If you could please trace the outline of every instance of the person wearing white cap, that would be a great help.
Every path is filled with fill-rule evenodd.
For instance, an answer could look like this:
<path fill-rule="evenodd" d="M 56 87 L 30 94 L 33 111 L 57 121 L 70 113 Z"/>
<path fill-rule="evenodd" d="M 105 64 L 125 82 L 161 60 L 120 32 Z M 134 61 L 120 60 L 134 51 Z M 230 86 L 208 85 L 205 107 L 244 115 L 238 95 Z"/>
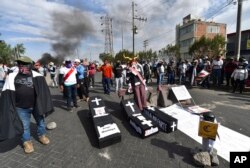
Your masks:
<path fill-rule="evenodd" d="M 76 68 L 77 72 L 77 77 L 78 91 L 78 95 L 81 101 L 82 99 L 83 101 L 83 96 L 85 96 L 85 100 L 88 101 L 89 99 L 88 91 L 85 89 L 88 87 L 85 87 L 86 83 L 84 79 L 85 78 L 84 74 L 85 70 L 85 68 L 82 64 L 81 66 L 81 61 L 79 59 L 75 59 Z"/>
<path fill-rule="evenodd" d="M 50 76 L 52 81 L 52 87 L 58 87 L 57 81 L 56 78 L 56 67 L 53 62 L 50 62 L 49 65 L 48 71 L 50 72 Z"/>

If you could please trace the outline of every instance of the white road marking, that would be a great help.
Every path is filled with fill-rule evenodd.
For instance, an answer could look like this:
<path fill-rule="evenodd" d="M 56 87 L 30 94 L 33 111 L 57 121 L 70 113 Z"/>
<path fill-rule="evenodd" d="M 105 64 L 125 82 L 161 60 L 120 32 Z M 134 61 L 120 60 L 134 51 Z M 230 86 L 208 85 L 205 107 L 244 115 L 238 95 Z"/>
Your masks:
<path fill-rule="evenodd" d="M 100 156 L 110 161 L 111 161 L 111 157 L 109 153 L 108 154 L 108 150 L 106 150 L 102 153 L 99 153 L 99 157 Z"/>
<path fill-rule="evenodd" d="M 218 155 L 220 156 L 229 162 L 230 154 L 230 152 L 235 151 L 250 151 L 250 137 L 246 136 L 228 128 L 221 125 L 219 125 L 218 129 L 218 133 L 220 137 L 216 139 L 214 147 L 217 151 Z M 179 109 L 179 108 L 173 111 L 169 111 L 165 110 L 168 108 L 163 108 L 159 110 L 161 110 L 170 115 L 178 119 L 178 129 L 187 135 L 195 140 L 200 143 L 202 142 L 202 138 L 198 136 L 198 129 L 199 125 L 200 117 L 196 115 L 192 115 L 192 114 L 184 110 Z"/>

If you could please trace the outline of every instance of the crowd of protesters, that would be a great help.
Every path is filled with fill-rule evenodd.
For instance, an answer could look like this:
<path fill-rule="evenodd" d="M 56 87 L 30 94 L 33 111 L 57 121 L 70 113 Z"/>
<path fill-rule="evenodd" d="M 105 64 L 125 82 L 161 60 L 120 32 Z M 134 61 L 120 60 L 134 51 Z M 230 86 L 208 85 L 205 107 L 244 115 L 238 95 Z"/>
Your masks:
<path fill-rule="evenodd" d="M 225 60 L 220 56 L 213 59 L 206 57 L 195 59 L 190 62 L 186 60 L 181 60 L 177 62 L 173 60 L 167 62 L 162 60 L 154 61 L 138 61 L 135 57 L 126 62 L 117 61 L 113 64 L 105 59 L 103 65 L 99 66 L 93 62 L 89 62 L 85 59 L 82 60 L 78 59 L 73 60 L 67 59 L 58 67 L 52 62 L 47 65 L 42 65 L 39 61 L 34 63 L 29 57 L 22 57 L 18 59 L 13 67 L 9 68 L 0 61 L 0 89 L 3 89 L 1 96 L 0 106 L 1 110 L 1 129 L 0 141 L 14 137 L 19 134 L 22 134 L 22 139 L 25 153 L 32 153 L 34 150 L 32 142 L 30 140 L 30 118 L 32 113 L 37 123 L 37 132 L 40 142 L 45 145 L 51 143 L 46 135 L 44 116 L 53 111 L 53 107 L 50 92 L 47 84 L 45 78 L 48 74 L 52 82 L 50 85 L 53 88 L 60 88 L 66 101 L 65 103 L 67 106 L 66 110 L 73 112 L 72 108 L 79 108 L 78 102 L 83 101 L 89 102 L 89 88 L 95 87 L 95 75 L 97 71 L 102 73 L 102 83 L 104 94 L 110 95 L 113 81 L 115 79 L 115 92 L 118 92 L 126 86 L 129 92 L 134 94 L 135 102 L 142 111 L 147 105 L 146 96 L 147 85 L 154 84 L 153 81 L 159 86 L 165 84 L 191 85 L 192 86 L 199 85 L 205 88 L 210 88 L 210 86 L 221 87 L 222 84 L 228 87 L 232 87 L 232 92 L 235 92 L 239 87 L 239 93 L 243 92 L 245 85 L 249 85 L 250 81 L 248 72 L 250 67 L 245 58 L 241 57 L 237 62 L 231 57 Z M 13 122 L 8 120 L 11 114 L 13 116 L 18 115 L 20 120 Z"/>

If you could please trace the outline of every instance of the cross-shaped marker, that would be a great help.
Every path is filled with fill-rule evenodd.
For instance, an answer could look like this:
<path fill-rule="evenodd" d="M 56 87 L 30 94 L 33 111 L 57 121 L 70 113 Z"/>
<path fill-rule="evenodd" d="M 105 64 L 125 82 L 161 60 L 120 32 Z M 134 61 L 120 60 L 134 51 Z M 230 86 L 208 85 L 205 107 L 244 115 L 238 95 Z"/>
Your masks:
<path fill-rule="evenodd" d="M 143 120 L 142 125 L 148 125 L 150 128 L 152 125 L 152 121 L 148 120 Z"/>
<path fill-rule="evenodd" d="M 155 108 L 152 106 L 148 106 L 148 109 L 154 111 L 155 111 Z"/>
<path fill-rule="evenodd" d="M 133 108 L 134 103 L 131 103 L 129 100 L 128 103 L 124 106 L 130 106 L 131 110 L 134 112 L 135 112 L 134 107 Z"/>
<path fill-rule="evenodd" d="M 95 102 L 97 106 L 99 105 L 99 101 L 103 100 L 102 99 L 98 99 L 97 97 L 93 100 L 91 100 L 91 102 Z"/>
<path fill-rule="evenodd" d="M 177 125 L 175 123 L 174 121 L 171 127 L 173 132 L 174 132 L 174 130 Z"/>

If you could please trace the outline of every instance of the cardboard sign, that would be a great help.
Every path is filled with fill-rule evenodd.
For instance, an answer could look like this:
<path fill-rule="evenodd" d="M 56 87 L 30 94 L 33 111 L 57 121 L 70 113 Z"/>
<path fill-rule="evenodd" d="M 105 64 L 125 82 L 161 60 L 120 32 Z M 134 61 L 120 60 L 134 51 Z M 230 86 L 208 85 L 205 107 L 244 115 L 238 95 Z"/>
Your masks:
<path fill-rule="evenodd" d="M 177 99 L 178 100 L 180 100 L 178 101 L 190 99 L 192 98 L 188 91 L 184 85 L 183 85 L 176 87 L 172 87 L 172 90 L 175 95 Z"/>
<path fill-rule="evenodd" d="M 99 108 L 94 108 L 95 113 L 96 114 L 92 116 L 95 118 L 96 117 L 100 117 L 105 116 L 110 114 L 106 113 L 105 108 L 106 107 L 97 107 Z"/>
<path fill-rule="evenodd" d="M 215 140 L 217 133 L 218 128 L 218 124 L 216 123 L 205 121 L 200 121 L 199 126 L 199 128 L 198 135 L 204 138 L 208 138 L 209 139 Z"/>
<path fill-rule="evenodd" d="M 99 137 L 98 137 L 99 139 L 102 138 L 118 133 L 120 133 L 120 131 L 116 124 L 114 123 L 110 124 L 107 124 L 103 126 L 97 126 L 98 134 L 99 132 Z"/>

